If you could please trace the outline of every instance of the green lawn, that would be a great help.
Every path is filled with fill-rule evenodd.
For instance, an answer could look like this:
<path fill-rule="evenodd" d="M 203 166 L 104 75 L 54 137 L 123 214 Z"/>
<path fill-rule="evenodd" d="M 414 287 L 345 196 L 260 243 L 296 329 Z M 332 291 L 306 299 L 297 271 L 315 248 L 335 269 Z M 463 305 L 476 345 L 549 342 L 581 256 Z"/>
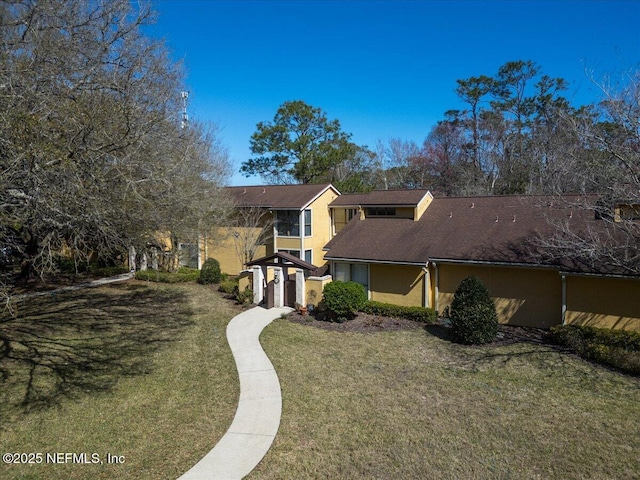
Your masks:
<path fill-rule="evenodd" d="M 168 285 L 140 282 L 131 283 L 29 299 L 18 307 L 19 318 L 1 321 L 0 334 L 11 341 L 11 350 L 0 354 L 0 371 L 4 375 L 0 392 L 0 448 L 1 452 L 83 453 L 97 453 L 105 463 L 108 455 L 124 456 L 125 464 L 98 465 L 80 464 L 0 465 L 0 479 L 175 479 L 201 458 L 226 431 L 235 413 L 238 391 L 237 373 L 225 336 L 226 323 L 237 313 L 231 304 L 203 285 Z"/>
<path fill-rule="evenodd" d="M 264 330 L 261 340 L 278 373 L 283 390 L 283 414 L 280 430 L 271 450 L 250 477 L 254 479 L 373 479 L 526 479 L 637 479 L 640 471 L 640 379 L 614 373 L 541 345 L 523 344 L 494 347 L 466 347 L 450 343 L 437 328 L 367 333 L 325 331 L 279 318 Z M 227 430 L 235 412 L 238 390 L 237 373 L 225 337 L 226 324 L 239 310 L 208 287 L 195 284 L 158 284 L 136 281 L 125 284 L 33 298 L 18 306 L 18 317 L 2 319 L 0 335 L 12 348 L 0 350 L 0 451 L 5 452 L 81 453 L 124 456 L 125 464 L 68 464 L 0 465 L 0 479 L 176 479 L 205 454 Z"/>
<path fill-rule="evenodd" d="M 436 328 L 376 333 L 331 332 L 278 319 L 263 332 L 262 341 L 274 364 L 282 384 L 284 406 L 281 427 L 271 450 L 249 478 L 256 479 L 309 478 L 362 479 L 638 479 L 640 474 L 640 380 L 614 373 L 541 345 L 527 344 L 493 347 L 467 347 L 449 343 Z"/>

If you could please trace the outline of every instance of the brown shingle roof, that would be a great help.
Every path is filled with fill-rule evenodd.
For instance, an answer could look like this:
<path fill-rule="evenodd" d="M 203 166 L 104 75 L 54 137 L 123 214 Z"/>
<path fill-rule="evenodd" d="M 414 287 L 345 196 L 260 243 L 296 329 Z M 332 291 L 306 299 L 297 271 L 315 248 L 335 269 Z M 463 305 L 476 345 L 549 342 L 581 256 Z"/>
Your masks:
<path fill-rule="evenodd" d="M 364 206 L 416 206 L 424 197 L 428 192 L 428 190 L 380 190 L 367 193 L 351 194 L 344 194 L 334 200 L 329 207 Z"/>
<path fill-rule="evenodd" d="M 327 245 L 326 259 L 347 259 L 418 264 L 423 264 L 429 259 L 531 264 L 541 266 L 541 259 L 528 248 L 538 235 L 549 236 L 555 231 L 546 218 L 551 215 L 557 218 L 564 217 L 577 224 L 593 223 L 593 212 L 570 210 L 563 207 L 549 206 L 549 202 L 542 197 L 493 196 L 489 197 L 436 197 L 419 221 L 397 218 L 369 218 L 362 220 L 356 217 L 339 232 Z"/>
<path fill-rule="evenodd" d="M 227 190 L 238 206 L 249 207 L 261 207 L 279 209 L 301 209 L 305 207 L 319 195 L 329 188 L 334 188 L 329 184 L 299 184 L 295 185 L 278 185 L 227 187 Z"/>

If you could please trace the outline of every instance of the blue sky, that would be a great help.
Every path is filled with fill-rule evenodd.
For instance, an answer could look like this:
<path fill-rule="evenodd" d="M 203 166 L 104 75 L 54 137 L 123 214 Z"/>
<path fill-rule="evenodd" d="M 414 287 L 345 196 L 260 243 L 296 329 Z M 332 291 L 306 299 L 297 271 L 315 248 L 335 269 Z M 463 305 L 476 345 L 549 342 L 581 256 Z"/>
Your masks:
<path fill-rule="evenodd" d="M 234 164 L 233 186 L 261 183 L 258 177 L 246 178 L 238 172 L 241 163 L 250 157 L 249 140 L 259 121 L 271 121 L 278 107 L 287 100 L 302 100 L 325 111 L 329 119 L 337 119 L 355 143 L 373 148 L 378 140 L 397 138 L 421 143 L 446 110 L 464 107 L 455 94 L 456 80 L 481 75 L 494 75 L 502 64 L 515 60 L 534 60 L 548 76 L 565 78 L 571 86 L 566 94 L 576 106 L 597 101 L 600 94 L 586 74 L 619 76 L 640 64 L 640 0 L 481 1 L 469 0 L 360 1 L 152 0 L 159 19 L 147 32 L 164 39 L 175 60 L 181 60 L 186 68 L 190 118 L 219 124 L 222 139 Z"/>

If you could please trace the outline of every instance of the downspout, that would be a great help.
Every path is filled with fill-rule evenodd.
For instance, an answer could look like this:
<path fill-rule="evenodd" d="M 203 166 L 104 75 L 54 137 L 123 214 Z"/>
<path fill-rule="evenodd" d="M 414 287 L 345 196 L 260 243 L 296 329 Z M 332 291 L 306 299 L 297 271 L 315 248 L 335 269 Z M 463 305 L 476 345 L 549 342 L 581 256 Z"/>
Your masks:
<path fill-rule="evenodd" d="M 429 262 L 428 260 L 422 270 L 425 273 L 424 278 L 424 307 L 429 309 L 431 305 L 430 284 L 430 275 Z"/>
<path fill-rule="evenodd" d="M 561 319 L 562 325 L 565 325 L 566 320 L 567 304 L 567 296 L 566 279 L 566 275 L 563 274 L 561 275 L 562 293 Z"/>
<path fill-rule="evenodd" d="M 300 244 L 300 257 L 303 261 L 305 259 L 304 242 L 305 232 L 305 228 L 304 209 L 300 212 L 299 217 L 299 222 Z"/>
<path fill-rule="evenodd" d="M 434 299 L 434 310 L 439 311 L 439 302 L 438 298 L 439 294 L 439 271 L 437 263 L 434 262 L 430 262 L 433 264 L 435 273 L 435 278 Z"/>

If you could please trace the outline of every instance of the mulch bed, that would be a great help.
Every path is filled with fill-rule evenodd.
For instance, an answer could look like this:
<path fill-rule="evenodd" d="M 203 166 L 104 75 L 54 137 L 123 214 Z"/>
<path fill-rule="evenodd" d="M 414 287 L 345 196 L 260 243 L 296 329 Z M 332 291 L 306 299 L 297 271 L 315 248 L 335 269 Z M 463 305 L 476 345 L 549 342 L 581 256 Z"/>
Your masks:
<path fill-rule="evenodd" d="M 375 332 L 423 329 L 434 335 L 447 340 L 451 339 L 449 328 L 442 323 L 427 325 L 423 323 L 404 319 L 378 316 L 363 313 L 359 313 L 354 319 L 341 323 L 333 322 L 320 314 L 316 316 L 310 315 L 304 316 L 297 312 L 293 312 L 286 317 L 292 322 L 331 331 L 346 332 L 375 333 Z M 543 329 L 500 325 L 497 340 L 483 346 L 492 346 L 507 345 L 517 343 L 524 343 L 547 344 L 546 337 L 547 331 Z"/>

